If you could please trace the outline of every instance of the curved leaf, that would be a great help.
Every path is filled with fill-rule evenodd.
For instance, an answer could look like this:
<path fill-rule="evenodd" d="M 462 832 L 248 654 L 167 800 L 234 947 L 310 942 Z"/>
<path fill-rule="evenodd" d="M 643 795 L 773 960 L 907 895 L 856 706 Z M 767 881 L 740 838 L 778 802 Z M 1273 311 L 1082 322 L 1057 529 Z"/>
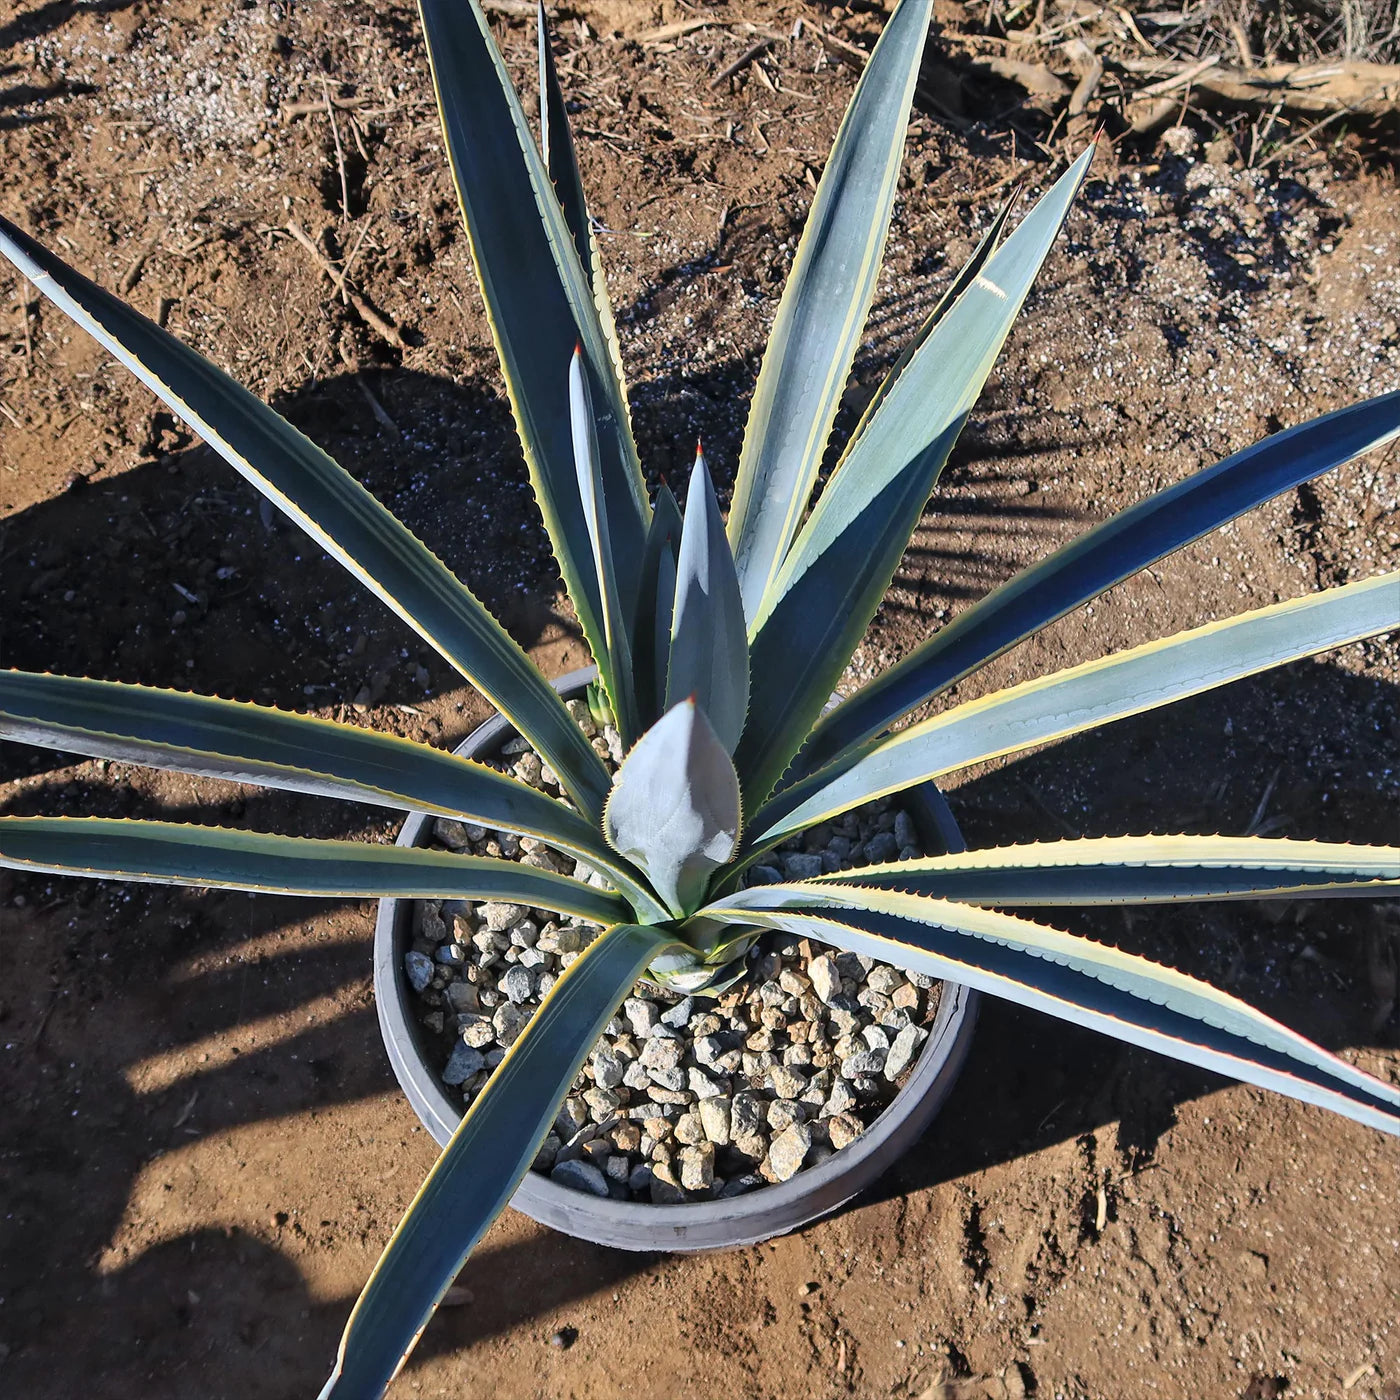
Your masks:
<path fill-rule="evenodd" d="M 595 659 L 604 651 L 604 606 L 590 561 L 591 550 L 573 462 L 566 369 L 575 346 L 581 345 L 592 385 L 604 395 L 597 421 L 603 508 L 607 513 L 612 557 L 610 573 L 620 588 L 624 616 L 631 615 L 649 511 L 625 402 L 587 272 L 478 0 L 420 0 L 419 5 L 446 145 L 477 272 L 530 476 L 562 573 Z M 561 158 L 557 142 L 552 148 L 557 170 Z"/>
<path fill-rule="evenodd" d="M 488 766 L 405 739 L 257 705 L 114 682 L 0 670 L 0 738 L 158 768 L 360 802 L 406 811 L 421 810 L 537 838 L 604 871 L 621 887 L 639 893 L 635 876 L 613 858 L 598 829 L 560 802 Z"/>
<path fill-rule="evenodd" d="M 874 292 L 898 181 L 909 112 L 932 12 L 931 0 L 901 0 L 870 57 L 842 122 L 811 208 L 779 308 L 753 397 L 728 523 L 746 615 L 754 620 L 805 511 Z"/>
<path fill-rule="evenodd" d="M 1282 664 L 1400 626 L 1400 571 L 1230 618 L 988 695 L 880 740 L 849 751 L 841 759 L 782 792 L 755 818 L 752 844 L 772 845 L 787 835 L 870 800 L 963 767 L 1136 714 Z"/>
<path fill-rule="evenodd" d="M 1345 408 L 1273 435 L 1124 510 L 1006 583 L 954 618 L 935 635 L 818 721 L 797 762 L 801 772 L 813 771 L 850 746 L 878 733 L 1007 649 L 1111 587 L 1274 496 L 1396 438 L 1400 431 L 1400 390 Z"/>
<path fill-rule="evenodd" d="M 1400 1134 L 1400 1091 L 1360 1071 L 1239 1000 L 1179 972 L 1108 946 L 1004 913 L 912 894 L 831 885 L 776 885 L 747 890 L 704 911 L 707 916 L 728 917 L 810 937 L 893 964 L 963 984 L 1214 1071 L 1312 1103 L 1387 1132 Z"/>
<path fill-rule="evenodd" d="M 548 176 L 553 186 L 582 267 L 587 276 L 612 367 L 619 404 L 627 404 L 627 390 L 614 318 L 592 222 L 588 211 L 577 159 L 577 153 L 567 118 L 566 103 L 560 86 L 551 43 L 552 38 L 543 0 L 537 10 L 537 40 L 539 67 L 541 151 Z"/>
<path fill-rule="evenodd" d="M 1275 897 L 1321 897 L 1340 895 L 1400 893 L 1400 847 L 1350 845 L 1297 840 L 1212 836 L 1146 836 L 1074 840 L 1009 846 L 874 866 L 818 877 L 811 883 L 868 886 L 985 905 L 1093 905 Z"/>
<path fill-rule="evenodd" d="M 736 763 L 744 777 L 746 801 L 752 804 L 767 796 L 807 737 L 877 609 L 922 514 L 936 480 L 1088 171 L 1094 148 L 1089 147 L 970 279 L 920 344 L 833 475 L 766 595 L 757 620 L 754 650 L 766 659 L 753 682 L 748 721 Z"/>
<path fill-rule="evenodd" d="M 666 703 L 667 710 L 693 696 L 727 752 L 732 754 L 743 730 L 749 690 L 748 640 L 738 582 L 722 518 L 702 452 L 697 452 L 688 492 L 676 574 L 675 602 L 672 613 Z"/>
<path fill-rule="evenodd" d="M 503 900 L 552 910 L 604 925 L 627 915 L 626 905 L 616 896 L 576 880 L 518 862 L 407 847 L 289 837 L 175 823 L 121 819 L 0 817 L 0 866 L 45 873 L 319 897 Z"/>
<path fill-rule="evenodd" d="M 559 776 L 586 815 L 600 815 L 608 774 L 556 695 L 522 651 L 473 594 L 376 499 L 308 438 L 207 360 L 61 262 L 8 221 L 0 217 L 0 251 L 44 294 L 98 341 L 243 475 L 462 672 L 531 742 Z"/>
<path fill-rule="evenodd" d="M 677 945 L 665 935 L 647 926 L 619 925 L 608 929 L 566 969 L 469 1109 L 387 1245 L 347 1323 L 334 1369 L 319 1400 L 360 1400 L 381 1395 L 405 1359 L 476 1243 L 504 1208 L 536 1156 L 562 1102 L 602 1030 L 652 959 Z"/>
<path fill-rule="evenodd" d="M 732 857 L 738 844 L 742 820 L 738 782 L 733 765 L 705 715 L 691 699 L 670 709 L 628 754 L 617 773 L 604 817 L 604 832 L 611 846 L 643 868 L 652 886 L 676 916 L 690 911 L 703 897 L 708 876 Z"/>

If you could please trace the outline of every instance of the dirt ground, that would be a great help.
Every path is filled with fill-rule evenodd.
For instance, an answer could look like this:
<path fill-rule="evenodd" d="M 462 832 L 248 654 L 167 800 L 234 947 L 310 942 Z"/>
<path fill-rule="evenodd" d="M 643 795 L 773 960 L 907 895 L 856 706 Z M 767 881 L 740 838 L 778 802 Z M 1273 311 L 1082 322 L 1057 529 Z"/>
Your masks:
<path fill-rule="evenodd" d="M 1400 1150 L 1380 1134 L 1001 1004 L 986 1004 L 968 1070 L 929 1136 L 872 1192 L 835 1217 L 765 1247 L 709 1257 L 632 1256 L 573 1242 L 510 1212 L 494 1227 L 391 1393 L 447 1397 L 1104 1397 L 1400 1397 Z M 373 908 L 0 875 L 0 1393 L 21 1400 L 313 1396 L 355 1295 L 434 1154 L 387 1070 L 368 975 Z M 274 401 L 406 519 L 491 605 L 550 675 L 585 661 L 530 499 L 458 225 L 413 11 L 408 4 L 13 0 L 0 17 L 0 209 Z M 1258 169 L 1204 122 L 1170 144 L 1106 147 L 850 675 L 871 675 L 980 593 L 1116 508 L 1281 426 L 1400 385 L 1400 217 L 1393 175 L 1348 140 Z M 337 716 L 446 745 L 486 715 L 479 698 L 12 274 L 0 273 L 0 664 L 190 688 Z M 560 18 L 560 55 L 620 323 L 644 459 L 655 476 L 681 469 L 697 432 L 726 491 L 760 353 L 813 185 L 855 76 L 811 36 L 820 25 L 867 44 L 879 14 L 785 0 L 773 5 L 575 4 Z M 950 796 L 973 844 L 1110 832 L 1227 830 L 1352 840 L 1397 839 L 1400 653 L 1394 640 L 1366 644 L 959 779 Z M 1063 621 L 962 687 L 964 697 L 1199 622 L 1400 565 L 1396 456 L 1367 459 L 1269 505 Z M 1380 905 L 1301 903 L 1070 922 L 1229 987 L 1391 1082 L 1400 1082 L 1400 920 Z M 970 87 L 970 123 L 916 113 L 889 262 L 844 426 L 1018 177 L 1040 189 L 1054 171 L 1016 97 Z M 393 839 L 382 813 L 0 745 L 0 812 L 183 816 L 297 833 Z M 343 299 L 288 227 L 294 222 L 349 274 L 370 315 Z M 513 16 L 497 23 L 515 72 L 529 82 L 533 29 Z M 730 80 L 712 80 L 768 31 L 784 36 Z M 647 31 L 698 15 L 714 23 L 667 40 Z"/>

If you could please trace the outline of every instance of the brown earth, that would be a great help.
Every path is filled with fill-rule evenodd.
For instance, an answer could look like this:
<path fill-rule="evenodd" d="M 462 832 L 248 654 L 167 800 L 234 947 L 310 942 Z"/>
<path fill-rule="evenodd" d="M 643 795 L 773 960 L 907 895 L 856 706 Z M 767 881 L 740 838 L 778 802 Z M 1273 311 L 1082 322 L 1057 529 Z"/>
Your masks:
<path fill-rule="evenodd" d="M 1380 1134 L 1001 1004 L 988 1004 L 964 1079 L 931 1133 L 873 1193 L 832 1219 L 758 1249 L 693 1259 L 622 1255 L 570 1241 L 508 1212 L 464 1272 L 467 1301 L 438 1315 L 392 1393 L 396 1396 L 1139 1397 L 1400 1397 L 1400 1152 Z M 373 908 L 0 876 L 0 1393 L 24 1399 L 312 1396 L 320 1386 L 349 1306 L 434 1154 L 391 1078 L 377 1037 L 368 970 Z M 18 0 L 0 20 L 0 208 L 282 407 L 392 506 L 472 584 L 551 675 L 585 660 L 528 494 L 445 172 L 416 21 L 409 5 Z M 1252 170 L 1219 138 L 1191 159 L 1162 149 L 1105 149 L 851 673 L 868 676 L 978 594 L 1107 513 L 1280 426 L 1400 384 L 1400 226 L 1393 180 L 1337 148 Z M 192 687 L 455 743 L 485 712 L 482 702 L 54 311 L 0 272 L 0 664 Z M 645 461 L 656 475 L 681 471 L 697 431 L 727 488 L 759 354 L 823 156 L 854 78 L 811 37 L 818 24 L 867 43 L 879 16 L 787 0 L 756 5 L 576 4 L 561 19 L 561 57 L 619 316 Z M 1397 646 L 1370 643 L 962 778 L 951 797 L 973 843 L 1112 832 L 1246 830 L 1341 840 L 1396 839 Z M 1382 455 L 1293 493 L 1072 615 L 962 688 L 965 696 L 1193 624 L 1400 564 L 1395 457 Z M 1400 926 L 1386 909 L 1356 901 L 1073 920 L 1072 925 L 1212 978 L 1391 1081 L 1400 1083 Z M 846 421 L 1018 176 L 1040 188 L 1053 171 L 1014 95 L 969 91 L 980 122 L 960 131 L 917 113 L 886 276 Z M 395 825 L 364 811 L 0 745 L 0 811 L 189 816 L 299 833 L 391 839 Z M 293 219 L 317 239 L 405 344 L 393 345 L 340 297 L 286 227 Z M 786 36 L 807 24 L 718 88 L 710 79 L 756 42 L 748 20 Z M 531 29 L 515 18 L 497 24 L 516 72 L 529 81 Z M 651 27 L 700 15 L 717 23 L 672 40 L 636 42 Z"/>

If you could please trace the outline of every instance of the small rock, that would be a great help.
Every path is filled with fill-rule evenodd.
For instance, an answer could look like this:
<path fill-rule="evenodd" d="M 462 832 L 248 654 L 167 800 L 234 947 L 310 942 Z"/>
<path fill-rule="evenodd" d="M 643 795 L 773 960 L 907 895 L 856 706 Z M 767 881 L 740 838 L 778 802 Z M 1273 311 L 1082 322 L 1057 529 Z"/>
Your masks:
<path fill-rule="evenodd" d="M 695 1011 L 696 1001 L 694 997 L 687 996 L 669 1010 L 663 1013 L 660 1017 L 661 1023 L 679 1031 L 684 1030 Z"/>
<path fill-rule="evenodd" d="M 838 1115 L 855 1108 L 858 1102 L 857 1095 L 845 1079 L 837 1079 L 832 1086 L 823 1111 L 827 1115 Z"/>
<path fill-rule="evenodd" d="M 807 1077 L 798 1071 L 785 1065 L 778 1065 L 769 1070 L 768 1083 L 781 1100 L 797 1100 L 808 1085 Z"/>
<path fill-rule="evenodd" d="M 468 1013 L 458 1017 L 458 1033 L 461 1039 L 466 1045 L 483 1050 L 494 1043 L 496 1039 L 496 1031 L 493 1022 L 487 1017 Z"/>
<path fill-rule="evenodd" d="M 524 917 L 526 912 L 525 907 L 517 904 L 491 901 L 481 905 L 482 915 L 487 929 L 494 933 L 506 931 Z"/>
<path fill-rule="evenodd" d="M 534 992 L 534 979 L 529 969 L 516 963 L 508 969 L 498 984 L 499 988 L 511 1002 L 520 1005 L 530 999 Z"/>
<path fill-rule="evenodd" d="M 731 1101 L 726 1097 L 700 1099 L 698 1106 L 698 1117 L 707 1140 L 717 1146 L 727 1146 L 730 1141 Z"/>
<path fill-rule="evenodd" d="M 806 1111 L 800 1103 L 783 1099 L 776 1099 L 769 1104 L 767 1118 L 768 1126 L 771 1132 L 780 1133 L 794 1124 L 806 1122 Z"/>
<path fill-rule="evenodd" d="M 811 1131 L 805 1124 L 795 1123 L 774 1138 L 769 1149 L 766 1165 L 776 1181 L 787 1181 L 799 1171 L 811 1145 Z"/>
<path fill-rule="evenodd" d="M 450 1085 L 459 1085 L 485 1067 L 485 1059 L 479 1050 L 459 1040 L 454 1046 L 442 1074 L 443 1083 Z"/>
<path fill-rule="evenodd" d="M 659 1010 L 656 1003 L 638 998 L 629 998 L 623 1005 L 623 1011 L 635 1035 L 640 1039 L 648 1038 L 658 1023 L 659 1019 Z"/>
<path fill-rule="evenodd" d="M 846 1112 L 830 1118 L 827 1123 L 827 1131 L 832 1147 L 838 1151 L 847 1146 L 863 1132 L 864 1128 L 859 1118 L 852 1113 Z"/>
<path fill-rule="evenodd" d="M 865 1027 L 861 1032 L 861 1038 L 869 1049 L 888 1052 L 890 1048 L 890 1037 L 880 1025 L 871 1025 Z"/>
<path fill-rule="evenodd" d="M 910 982 L 906 981 L 891 994 L 891 999 L 893 1007 L 913 1012 L 917 1011 L 919 1000 L 919 989 Z"/>
<path fill-rule="evenodd" d="M 861 1077 L 878 1075 L 883 1072 L 887 1052 L 869 1049 L 852 1054 L 843 1060 L 840 1067 L 841 1076 L 848 1080 L 855 1080 Z"/>
<path fill-rule="evenodd" d="M 561 1106 L 556 1116 L 555 1128 L 561 1138 L 566 1141 L 573 1136 L 589 1122 L 589 1115 L 587 1105 L 581 1097 L 570 1096 Z"/>
<path fill-rule="evenodd" d="M 676 1122 L 674 1132 L 676 1139 L 685 1145 L 692 1146 L 707 1140 L 701 1120 L 697 1112 L 684 1113 Z"/>
<path fill-rule="evenodd" d="M 784 870 L 788 880 L 801 880 L 812 879 L 823 874 L 823 865 L 822 856 L 818 853 L 809 854 L 798 853 L 786 856 L 784 860 Z"/>
<path fill-rule="evenodd" d="M 600 1048 L 594 1053 L 593 1062 L 594 1080 L 598 1087 L 605 1089 L 614 1089 L 622 1084 L 628 1066 L 622 1057 L 607 1048 Z"/>
<path fill-rule="evenodd" d="M 690 1191 L 701 1191 L 710 1188 L 714 1178 L 715 1146 L 707 1141 L 684 1148 L 678 1155 L 681 1187 Z"/>
<path fill-rule="evenodd" d="M 725 1092 L 724 1086 L 702 1070 L 692 1067 L 687 1072 L 687 1086 L 699 1101 L 720 1096 Z"/>
<path fill-rule="evenodd" d="M 445 995 L 450 1008 L 455 1012 L 461 1014 L 477 1013 L 479 1007 L 478 992 L 475 984 L 464 980 L 451 982 L 445 989 Z"/>
<path fill-rule="evenodd" d="M 432 979 L 434 967 L 433 960 L 421 952 L 410 951 L 404 955 L 405 972 L 410 986 L 415 993 L 421 993 L 426 990 Z"/>
<path fill-rule="evenodd" d="M 600 1197 L 607 1197 L 609 1193 L 607 1180 L 602 1170 L 590 1162 L 578 1158 L 556 1164 L 551 1173 L 551 1180 L 570 1188 Z"/>
<path fill-rule="evenodd" d="M 466 826 L 459 821 L 440 816 L 434 823 L 434 837 L 444 846 L 453 851 L 465 851 L 471 846 Z"/>
<path fill-rule="evenodd" d="M 595 1122 L 601 1123 L 613 1116 L 621 1105 L 621 1098 L 615 1091 L 603 1088 L 594 1088 L 585 1092 L 583 1097 Z"/>
<path fill-rule="evenodd" d="M 895 861 L 898 856 L 900 844 L 892 832 L 880 832 L 866 841 L 866 854 L 871 864 L 881 864 Z"/>
<path fill-rule="evenodd" d="M 682 1041 L 657 1037 L 653 1037 L 648 1040 L 639 1057 L 639 1063 L 652 1073 L 676 1070 L 680 1066 L 684 1051 Z"/>
<path fill-rule="evenodd" d="M 884 1067 L 884 1076 L 893 1082 L 914 1060 L 921 1042 L 926 1034 L 920 1027 L 911 1024 L 899 1032 L 889 1050 Z"/>
<path fill-rule="evenodd" d="M 782 883 L 784 879 L 783 872 L 776 867 L 766 864 L 759 864 L 754 866 L 748 871 L 747 884 L 752 887 Z"/>
<path fill-rule="evenodd" d="M 917 848 L 920 844 L 917 828 L 914 821 L 908 812 L 902 810 L 896 813 L 893 830 L 894 839 L 900 848 L 913 847 Z"/>
<path fill-rule="evenodd" d="M 890 966 L 881 964 L 872 968 L 866 976 L 866 986 L 875 991 L 889 996 L 906 982 L 902 973 Z"/>
<path fill-rule="evenodd" d="M 572 1346 L 577 1337 L 577 1330 L 571 1327 L 567 1327 L 554 1332 L 549 1339 L 549 1345 L 557 1349 L 565 1350 Z"/>
<path fill-rule="evenodd" d="M 528 1009 L 508 1001 L 498 1007 L 493 1016 L 493 1024 L 498 1042 L 503 1046 L 509 1047 L 516 1040 L 530 1018 L 530 1013 Z"/>
<path fill-rule="evenodd" d="M 810 962 L 808 970 L 813 990 L 823 1003 L 829 1004 L 833 996 L 841 992 L 840 981 L 835 962 L 830 954 L 826 954 Z"/>

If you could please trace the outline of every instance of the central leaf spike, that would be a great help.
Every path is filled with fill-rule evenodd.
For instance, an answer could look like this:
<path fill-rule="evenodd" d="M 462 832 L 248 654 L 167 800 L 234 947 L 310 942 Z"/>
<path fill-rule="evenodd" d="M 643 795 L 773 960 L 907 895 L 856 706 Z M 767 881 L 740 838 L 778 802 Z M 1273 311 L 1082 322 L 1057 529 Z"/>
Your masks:
<path fill-rule="evenodd" d="M 742 823 L 739 783 L 733 764 L 702 709 L 690 698 L 671 708 L 638 742 L 617 772 L 604 816 L 604 833 L 611 846 L 643 867 L 655 891 L 677 917 L 692 912 L 703 900 L 710 873 L 731 859 L 737 849 Z"/>

